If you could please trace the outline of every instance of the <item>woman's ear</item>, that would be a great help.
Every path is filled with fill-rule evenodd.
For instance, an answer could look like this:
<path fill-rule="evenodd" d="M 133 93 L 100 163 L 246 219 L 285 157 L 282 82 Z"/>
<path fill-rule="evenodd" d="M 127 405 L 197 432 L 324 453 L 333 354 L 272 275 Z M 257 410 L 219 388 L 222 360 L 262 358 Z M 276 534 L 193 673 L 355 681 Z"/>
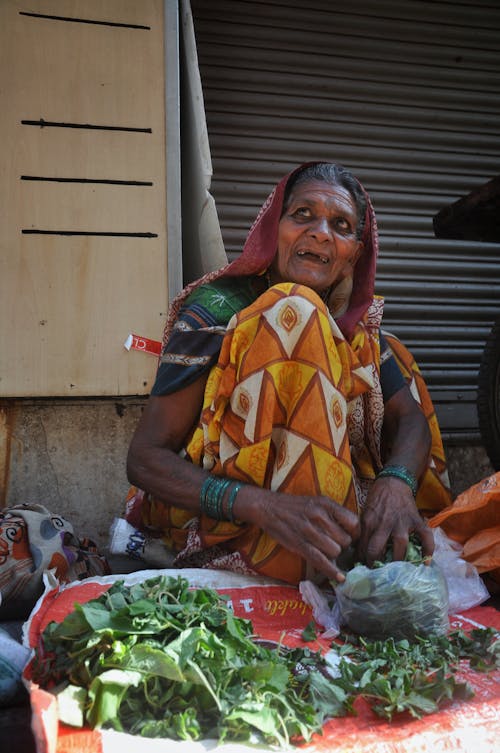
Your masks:
<path fill-rule="evenodd" d="M 357 247 L 351 259 L 351 264 L 353 268 L 356 264 L 364 249 L 364 245 L 363 241 L 359 241 L 357 245 Z"/>

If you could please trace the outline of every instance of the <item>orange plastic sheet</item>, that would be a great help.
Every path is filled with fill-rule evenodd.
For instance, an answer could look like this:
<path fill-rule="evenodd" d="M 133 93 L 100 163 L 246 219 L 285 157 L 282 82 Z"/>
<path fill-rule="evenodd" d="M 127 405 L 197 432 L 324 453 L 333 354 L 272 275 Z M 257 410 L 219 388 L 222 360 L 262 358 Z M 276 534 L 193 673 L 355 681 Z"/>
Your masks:
<path fill-rule="evenodd" d="M 500 472 L 497 472 L 468 489 L 458 496 L 452 505 L 434 516 L 428 522 L 431 527 L 441 527 L 448 537 L 460 543 L 463 547 L 462 555 L 464 559 L 474 565 L 480 574 L 487 573 L 500 584 Z"/>
<path fill-rule="evenodd" d="M 406 715 L 390 723 L 377 717 L 363 701 L 356 704 L 357 716 L 329 720 L 324 727 L 323 735 L 315 737 L 311 743 L 298 749 L 309 753 L 327 751 L 338 753 L 438 753 L 442 751 L 495 753 L 500 737 L 500 671 L 483 675 L 464 668 L 460 678 L 467 680 L 475 691 L 475 697 L 468 701 L 454 701 L 438 712 L 417 721 Z M 109 576 L 47 590 L 25 626 L 25 641 L 34 647 L 43 628 L 52 620 L 61 621 L 73 608 L 75 602 L 83 603 L 100 595 L 116 580 L 134 582 L 163 573 L 176 576 L 182 574 L 194 586 L 213 587 L 229 597 L 235 614 L 252 620 L 255 632 L 263 638 L 281 641 L 290 646 L 304 645 L 301 636 L 303 629 L 312 619 L 311 609 L 302 601 L 298 588 L 259 578 L 252 579 L 234 574 L 202 570 L 164 571 L 154 570 L 122 576 Z M 34 732 L 39 753 L 138 753 L 202 753 L 207 750 L 223 753 L 240 753 L 266 749 L 234 744 L 217 745 L 215 741 L 185 742 L 150 740 L 112 731 L 74 729 L 59 723 L 57 717 L 57 702 L 54 696 L 29 682 L 29 664 L 24 677 L 30 688 Z M 467 629 L 490 626 L 500 630 L 500 612 L 491 607 L 481 606 L 450 618 L 450 628 Z M 329 642 L 319 639 L 313 647 L 328 650 Z"/>

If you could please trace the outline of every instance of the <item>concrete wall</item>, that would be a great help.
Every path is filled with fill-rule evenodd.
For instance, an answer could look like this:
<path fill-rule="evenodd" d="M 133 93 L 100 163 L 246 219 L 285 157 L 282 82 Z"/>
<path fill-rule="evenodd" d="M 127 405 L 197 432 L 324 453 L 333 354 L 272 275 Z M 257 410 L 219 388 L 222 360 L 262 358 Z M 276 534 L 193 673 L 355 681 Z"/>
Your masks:
<path fill-rule="evenodd" d="M 142 399 L 62 401 L 10 402 L 4 412 L 4 449 L 10 457 L 4 468 L 3 494 L 0 503 L 3 507 L 26 502 L 39 503 L 67 518 L 79 536 L 88 535 L 101 547 L 107 546 L 109 526 L 114 517 L 121 514 L 128 487 L 125 466 L 128 444 L 141 414 Z"/>
<path fill-rule="evenodd" d="M 483 447 L 479 441 L 465 444 L 460 444 L 459 440 L 453 439 L 444 443 L 448 465 L 452 492 L 454 499 L 459 494 L 481 480 L 489 476 L 495 472 Z"/>
<path fill-rule="evenodd" d="M 114 517 L 122 513 L 124 499 L 128 489 L 125 467 L 126 455 L 131 436 L 139 419 L 144 399 L 127 399 L 118 400 L 44 401 L 15 401 L 4 403 L 0 416 L 3 420 L 1 427 L 0 450 L 4 464 L 0 469 L 0 481 L 3 475 L 0 505 L 4 507 L 25 502 L 37 502 L 66 517 L 73 525 L 78 536 L 89 535 L 103 549 L 107 547 L 109 527 Z M 494 472 L 482 447 L 473 443 L 461 444 L 456 440 L 445 442 L 454 496 Z"/>

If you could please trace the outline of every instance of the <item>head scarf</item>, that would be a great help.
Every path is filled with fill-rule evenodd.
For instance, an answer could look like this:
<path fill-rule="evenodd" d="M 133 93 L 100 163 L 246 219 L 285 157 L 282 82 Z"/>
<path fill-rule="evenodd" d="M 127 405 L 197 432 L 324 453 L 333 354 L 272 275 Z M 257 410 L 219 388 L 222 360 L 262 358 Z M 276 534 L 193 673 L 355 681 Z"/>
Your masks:
<path fill-rule="evenodd" d="M 268 269 L 277 251 L 279 222 L 282 214 L 285 191 L 289 180 L 300 170 L 321 162 L 310 162 L 303 164 L 285 176 L 272 191 L 261 208 L 249 232 L 241 255 L 227 265 L 208 274 L 187 286 L 173 301 L 165 329 L 163 343 L 167 341 L 181 305 L 190 293 L 199 286 L 222 277 L 232 277 L 261 274 Z M 361 319 L 373 301 L 376 265 L 378 253 L 378 234 L 375 214 L 368 194 L 360 183 L 367 200 L 367 205 L 364 230 L 362 239 L 364 247 L 354 269 L 353 284 L 346 310 L 336 321 L 347 340 L 351 339 L 356 325 Z"/>

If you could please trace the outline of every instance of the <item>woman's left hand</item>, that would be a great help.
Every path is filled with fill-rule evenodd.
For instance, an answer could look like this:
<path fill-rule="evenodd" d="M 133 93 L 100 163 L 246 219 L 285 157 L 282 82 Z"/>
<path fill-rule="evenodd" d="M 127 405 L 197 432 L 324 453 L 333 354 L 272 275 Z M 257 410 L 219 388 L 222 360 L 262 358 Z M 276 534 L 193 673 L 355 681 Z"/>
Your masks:
<path fill-rule="evenodd" d="M 415 533 L 421 542 L 423 556 L 431 556 L 434 549 L 434 538 L 432 532 L 418 512 L 412 492 L 405 482 L 395 477 L 384 477 L 376 480 L 368 496 L 366 506 L 361 517 L 361 534 L 358 545 L 358 551 L 361 558 L 370 567 L 376 560 L 383 561 L 387 544 L 392 543 L 393 560 L 404 560 L 410 534 Z"/>
<path fill-rule="evenodd" d="M 374 481 L 361 516 L 361 533 L 358 545 L 359 557 L 371 567 L 376 560 L 383 561 L 387 544 L 392 543 L 394 560 L 404 560 L 406 553 L 410 534 L 415 533 L 421 541 L 423 556 L 432 555 L 434 546 L 433 535 L 418 511 L 412 491 L 406 482 L 396 476 L 379 477 Z M 384 406 L 384 442 L 386 449 L 384 460 L 386 465 L 404 465 L 418 479 L 427 466 L 431 443 L 431 437 L 427 422 L 420 408 L 412 396 L 409 388 L 405 386 L 393 395 Z"/>

